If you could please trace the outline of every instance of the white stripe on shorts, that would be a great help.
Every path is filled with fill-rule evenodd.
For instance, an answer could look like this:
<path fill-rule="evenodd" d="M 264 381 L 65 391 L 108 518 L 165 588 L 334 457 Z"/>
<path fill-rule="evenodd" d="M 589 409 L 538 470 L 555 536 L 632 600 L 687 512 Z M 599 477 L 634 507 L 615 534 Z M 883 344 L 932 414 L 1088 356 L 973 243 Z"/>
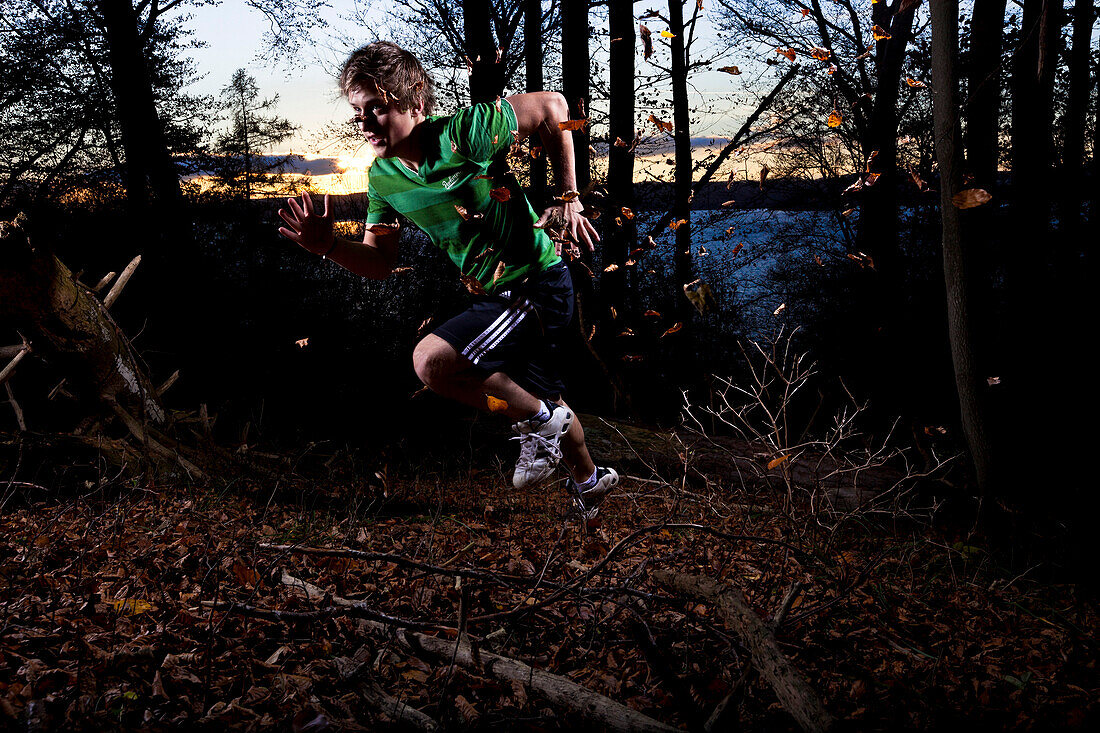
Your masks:
<path fill-rule="evenodd" d="M 529 300 L 525 299 L 512 303 L 489 327 L 475 338 L 463 349 L 462 354 L 476 365 L 482 357 L 520 324 L 526 316 L 533 308 Z"/>

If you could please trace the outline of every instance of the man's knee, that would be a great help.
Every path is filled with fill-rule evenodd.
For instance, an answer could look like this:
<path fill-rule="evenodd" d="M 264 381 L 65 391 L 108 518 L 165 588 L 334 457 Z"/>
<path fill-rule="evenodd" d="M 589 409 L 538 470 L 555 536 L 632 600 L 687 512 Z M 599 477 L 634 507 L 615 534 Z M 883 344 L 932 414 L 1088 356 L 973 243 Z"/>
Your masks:
<path fill-rule="evenodd" d="M 457 354 L 448 342 L 434 335 L 429 335 L 420 341 L 415 348 L 413 354 L 413 364 L 414 370 L 418 377 L 425 385 L 430 386 L 445 378 L 455 371 L 455 363 Z"/>

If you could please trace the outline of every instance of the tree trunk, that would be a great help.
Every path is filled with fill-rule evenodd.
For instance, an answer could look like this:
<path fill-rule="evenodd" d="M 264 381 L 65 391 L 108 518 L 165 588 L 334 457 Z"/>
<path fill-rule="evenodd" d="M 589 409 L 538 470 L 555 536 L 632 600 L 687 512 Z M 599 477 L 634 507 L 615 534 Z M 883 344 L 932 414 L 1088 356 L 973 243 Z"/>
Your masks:
<path fill-rule="evenodd" d="M 975 0 L 972 16 L 968 100 L 966 105 L 967 125 L 967 161 L 969 171 L 974 178 L 974 186 L 993 192 L 999 155 L 998 129 L 999 125 L 1001 48 L 1006 6 L 1006 0 Z"/>
<path fill-rule="evenodd" d="M 1085 190 L 1083 177 L 1085 150 L 1084 142 L 1090 91 L 1090 43 L 1094 21 L 1092 0 L 1076 0 L 1073 13 L 1072 49 L 1069 58 L 1069 95 L 1065 126 L 1065 143 L 1062 157 L 1063 165 L 1062 187 L 1063 191 L 1062 212 L 1062 224 L 1067 234 L 1076 241 L 1081 241 L 1080 219 L 1082 198 Z"/>
<path fill-rule="evenodd" d="M 492 35 L 491 15 L 492 11 L 490 0 L 462 0 L 464 32 L 467 56 L 471 65 L 470 82 L 471 103 L 491 102 L 501 95 L 504 85 L 503 71 L 504 65 L 497 62 L 497 48 Z"/>
<path fill-rule="evenodd" d="M 937 162 L 940 174 L 942 242 L 947 300 L 948 330 L 964 435 L 970 449 L 980 493 L 989 498 L 994 465 L 984 412 L 979 400 L 979 374 L 975 373 L 968 306 L 970 286 L 960 222 L 960 212 L 952 200 L 961 188 L 961 131 L 958 123 L 957 82 L 955 67 L 958 45 L 958 0 L 931 0 L 932 41 L 933 109 Z"/>
<path fill-rule="evenodd" d="M 544 87 L 543 71 L 542 10 L 541 0 L 524 0 L 524 45 L 526 72 L 526 92 L 542 91 Z M 548 202 L 547 189 L 547 164 L 545 156 L 539 156 L 535 158 L 529 158 L 529 175 L 530 179 L 529 196 L 536 211 L 542 211 Z"/>
<path fill-rule="evenodd" d="M 681 222 L 675 231 L 675 244 L 674 264 L 676 284 L 681 285 L 694 281 L 691 247 L 691 205 L 693 166 L 690 133 L 690 110 L 687 92 L 687 63 L 684 40 L 684 29 L 682 0 L 669 0 L 669 32 L 675 35 L 670 39 L 671 53 L 674 152 L 675 167 L 672 210 L 674 222 Z M 676 317 L 686 325 L 693 316 L 693 306 L 685 299 L 677 299 Z"/>
<path fill-rule="evenodd" d="M 573 114 L 582 117 L 588 117 L 590 104 L 589 0 L 562 0 L 561 7 L 562 41 L 562 73 L 563 93 Z M 589 134 L 587 128 L 573 132 L 577 188 L 583 191 L 591 181 L 589 148 Z"/>
<path fill-rule="evenodd" d="M 163 126 L 157 111 L 142 40 L 138 28 L 139 16 L 129 0 L 97 0 L 104 21 L 111 71 L 111 83 L 125 155 L 124 178 L 131 210 L 139 213 L 148 209 L 147 185 L 151 189 L 156 207 L 174 220 L 182 201 L 178 175 L 168 149 Z"/>

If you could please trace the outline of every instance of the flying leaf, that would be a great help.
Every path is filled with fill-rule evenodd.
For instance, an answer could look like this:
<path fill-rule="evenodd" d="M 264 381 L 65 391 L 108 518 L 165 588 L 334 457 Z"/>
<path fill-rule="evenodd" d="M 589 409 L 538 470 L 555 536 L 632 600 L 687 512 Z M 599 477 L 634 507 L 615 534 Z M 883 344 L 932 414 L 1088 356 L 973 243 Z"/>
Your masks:
<path fill-rule="evenodd" d="M 877 181 L 881 175 L 880 173 L 867 173 L 866 176 L 865 186 L 873 186 Z"/>
<path fill-rule="evenodd" d="M 628 147 L 628 144 L 621 139 L 621 137 L 616 137 L 616 141 L 612 144 L 616 147 Z"/>
<path fill-rule="evenodd" d="M 729 200 L 720 204 L 721 207 L 728 207 L 735 204 L 737 202 L 734 200 Z"/>
<path fill-rule="evenodd" d="M 827 74 L 829 75 L 833 75 L 837 72 L 838 68 L 835 64 L 830 64 L 827 70 Z"/>
<path fill-rule="evenodd" d="M 665 131 L 671 133 L 673 132 L 673 123 L 664 121 L 658 118 L 654 114 L 650 114 L 648 120 L 652 122 L 657 126 L 659 130 Z"/>
<path fill-rule="evenodd" d="M 499 202 L 506 202 L 510 200 L 511 196 L 510 190 L 506 187 L 501 187 L 490 190 L 490 197 Z"/>
<path fill-rule="evenodd" d="M 855 57 L 855 60 L 860 60 L 866 58 L 870 56 L 875 46 L 873 42 L 867 46 L 863 53 Z"/>
<path fill-rule="evenodd" d="M 650 317 L 659 317 L 662 315 L 657 310 L 649 309 L 643 313 L 643 316 Z"/>
<path fill-rule="evenodd" d="M 651 36 L 651 32 L 645 24 L 639 24 L 639 31 L 643 44 L 644 59 L 647 60 L 653 54 L 653 46 Z"/>
<path fill-rule="evenodd" d="M 502 259 L 498 264 L 494 272 L 493 279 L 494 283 L 504 275 L 506 271 L 506 264 Z"/>
<path fill-rule="evenodd" d="M 685 295 L 701 315 L 709 309 L 716 308 L 716 301 L 709 285 L 698 279 L 683 286 L 683 290 Z"/>
<path fill-rule="evenodd" d="M 978 188 L 961 190 L 952 197 L 952 201 L 955 206 L 960 209 L 968 209 L 980 206 L 990 201 L 992 197 L 986 190 Z"/>
<path fill-rule="evenodd" d="M 309 338 L 304 338 L 295 341 L 296 345 L 301 348 L 305 348 L 309 342 Z"/>
<path fill-rule="evenodd" d="M 789 455 L 784 455 L 772 460 L 767 464 L 767 469 L 771 470 L 779 466 L 789 459 Z"/>
<path fill-rule="evenodd" d="M 696 3 L 697 10 L 701 11 L 704 9 L 704 5 L 703 0 L 697 0 L 697 5 Z"/>
<path fill-rule="evenodd" d="M 564 193 L 560 196 L 554 196 L 555 201 L 568 202 L 575 200 L 579 196 L 579 192 L 574 190 L 572 191 L 568 191 Z"/>
<path fill-rule="evenodd" d="M 662 30 L 660 35 L 663 37 L 668 38 L 672 38 L 676 37 L 676 34 L 674 34 L 666 30 Z"/>
<path fill-rule="evenodd" d="M 763 190 L 764 183 L 767 177 L 770 172 L 770 169 L 765 163 L 761 168 L 759 176 L 760 186 L 760 190 Z"/>
<path fill-rule="evenodd" d="M 811 11 L 807 8 L 805 8 L 801 9 L 802 18 L 808 17 Z"/>
<path fill-rule="evenodd" d="M 615 263 L 612 263 L 604 268 L 604 272 L 614 272 L 619 269 L 619 265 Z"/>
<path fill-rule="evenodd" d="M 632 210 L 626 207 L 622 207 L 621 210 L 622 216 L 629 220 L 634 219 L 634 214 Z"/>
<path fill-rule="evenodd" d="M 743 248 L 744 244 L 745 243 L 741 242 L 732 250 L 730 256 L 732 257 L 736 255 Z"/>
<path fill-rule="evenodd" d="M 622 218 L 620 217 L 615 217 L 615 222 L 616 226 L 621 227 L 622 225 Z"/>
<path fill-rule="evenodd" d="M 872 151 L 867 160 L 865 167 L 865 172 L 870 173 L 872 164 L 879 154 L 879 150 Z"/>
<path fill-rule="evenodd" d="M 835 109 L 830 113 L 828 118 L 827 123 L 829 127 L 833 128 L 837 127 L 842 124 L 843 118 L 841 114 Z"/>
<path fill-rule="evenodd" d="M 701 258 L 706 256 L 709 254 L 709 250 L 704 246 L 700 246 L 698 256 Z"/>
<path fill-rule="evenodd" d="M 733 75 L 739 75 L 742 73 L 738 66 L 725 66 L 717 69 L 718 71 L 727 73 Z"/>
<path fill-rule="evenodd" d="M 460 277 L 462 283 L 466 288 L 470 294 L 477 295 L 485 295 L 486 293 L 484 287 L 479 280 L 471 275 L 462 274 Z"/>
<path fill-rule="evenodd" d="M 498 144 L 499 139 L 499 135 L 494 135 L 494 136 L 491 142 L 494 145 Z"/>
<path fill-rule="evenodd" d="M 558 123 L 559 129 L 563 131 L 576 131 L 583 130 L 585 126 L 590 122 L 586 117 L 585 119 L 569 120 Z"/>
<path fill-rule="evenodd" d="M 640 355 L 634 355 L 628 354 L 622 356 L 622 360 L 628 362 L 638 362 L 643 360 L 643 357 Z"/>
<path fill-rule="evenodd" d="M 786 303 L 782 303 L 773 313 L 773 316 L 779 316 L 779 314 L 783 312 L 786 308 Z"/>
<path fill-rule="evenodd" d="M 532 159 L 537 159 L 541 153 L 542 149 L 542 146 L 531 146 L 529 153 Z"/>
<path fill-rule="evenodd" d="M 487 405 L 490 412 L 497 413 L 501 413 L 506 412 L 508 408 L 508 404 L 505 400 L 486 394 Z"/>
<path fill-rule="evenodd" d="M 811 56 L 815 59 L 822 61 L 828 61 L 831 55 L 830 51 L 824 48 L 818 47 L 813 47 L 811 50 Z"/>
<path fill-rule="evenodd" d="M 373 235 L 383 236 L 395 233 L 400 229 L 400 224 L 396 223 L 375 223 L 365 225 L 366 230 L 371 232 Z"/>
<path fill-rule="evenodd" d="M 681 219 L 676 221 L 670 222 L 668 228 L 674 231 L 680 228 L 679 227 L 688 223 L 686 219 Z"/>
<path fill-rule="evenodd" d="M 820 266 L 824 266 L 824 263 L 821 258 L 820 255 L 815 255 L 814 258 L 815 263 L 819 265 Z"/>
<path fill-rule="evenodd" d="M 487 175 L 478 175 L 473 178 L 473 180 L 491 180 L 493 176 Z"/>
<path fill-rule="evenodd" d="M 914 171 L 910 169 L 909 174 L 909 178 L 922 194 L 930 190 L 927 183 Z"/>
<path fill-rule="evenodd" d="M 673 334 L 683 329 L 683 322 L 677 322 L 663 333 L 660 338 L 663 338 L 668 335 Z"/>
<path fill-rule="evenodd" d="M 872 26 L 872 34 L 875 41 L 879 41 L 886 40 L 892 38 L 891 34 L 885 30 L 880 27 L 877 24 Z"/>
<path fill-rule="evenodd" d="M 617 335 L 621 337 L 624 336 L 634 336 L 635 332 L 631 328 L 627 327 L 621 333 Z"/>
<path fill-rule="evenodd" d="M 924 82 L 907 77 L 906 76 L 905 82 L 908 86 L 916 88 L 926 88 L 927 86 Z"/>
<path fill-rule="evenodd" d="M 849 208 L 842 212 L 841 215 L 842 217 L 847 218 L 851 216 L 855 211 L 855 209 L 853 208 Z"/>
<path fill-rule="evenodd" d="M 614 306 L 609 306 L 611 316 L 613 320 L 618 318 L 618 315 L 616 310 Z"/>
<path fill-rule="evenodd" d="M 794 62 L 796 58 L 796 51 L 792 48 L 784 49 L 776 49 L 776 53 L 786 57 L 789 61 Z"/>
<path fill-rule="evenodd" d="M 484 218 L 484 214 L 480 213 L 470 213 L 466 208 L 456 204 L 454 207 L 458 214 L 465 220 L 476 220 Z"/>

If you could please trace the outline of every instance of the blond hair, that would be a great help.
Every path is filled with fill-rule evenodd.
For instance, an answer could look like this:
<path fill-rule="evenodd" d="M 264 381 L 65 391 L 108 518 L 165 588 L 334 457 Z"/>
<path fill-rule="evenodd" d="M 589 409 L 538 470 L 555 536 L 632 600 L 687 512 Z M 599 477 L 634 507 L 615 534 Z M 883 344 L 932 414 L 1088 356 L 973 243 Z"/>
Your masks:
<path fill-rule="evenodd" d="M 339 86 L 345 96 L 356 89 L 378 92 L 386 102 L 393 102 L 399 111 L 404 111 L 423 103 L 424 114 L 429 114 L 435 106 L 435 88 L 432 80 L 415 56 L 391 42 L 379 41 L 362 47 L 351 54 L 345 63 L 339 77 Z"/>

